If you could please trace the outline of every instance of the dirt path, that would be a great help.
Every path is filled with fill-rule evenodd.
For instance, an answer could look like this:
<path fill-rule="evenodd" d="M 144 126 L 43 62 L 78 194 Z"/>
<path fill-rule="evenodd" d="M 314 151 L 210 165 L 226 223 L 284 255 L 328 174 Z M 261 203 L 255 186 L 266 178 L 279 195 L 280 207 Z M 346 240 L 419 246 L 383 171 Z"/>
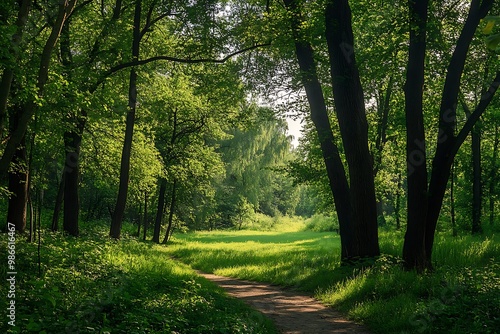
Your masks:
<path fill-rule="evenodd" d="M 365 328 L 347 320 L 339 313 L 323 305 L 313 298 L 309 296 L 293 291 L 288 291 L 276 286 L 267 284 L 241 280 L 203 273 L 198 271 L 198 274 L 216 283 L 223 288 L 231 295 L 244 301 L 271 319 L 281 333 L 290 334 L 356 333 L 363 334 L 369 334 L 369 331 Z"/>

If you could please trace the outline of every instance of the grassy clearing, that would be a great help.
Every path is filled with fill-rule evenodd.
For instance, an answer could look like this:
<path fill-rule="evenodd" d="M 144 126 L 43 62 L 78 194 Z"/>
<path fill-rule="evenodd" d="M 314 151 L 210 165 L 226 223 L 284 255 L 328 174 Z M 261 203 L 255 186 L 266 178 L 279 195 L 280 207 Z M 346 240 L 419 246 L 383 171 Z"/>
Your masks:
<path fill-rule="evenodd" d="M 43 233 L 42 238 L 42 278 L 37 278 L 36 245 L 18 240 L 16 246 L 16 326 L 13 330 L 7 323 L 4 311 L 3 319 L 0 323 L 0 332 L 27 333 L 190 333 L 275 333 L 274 327 L 258 313 L 248 308 L 240 301 L 227 297 L 223 291 L 210 282 L 196 275 L 188 266 L 172 261 L 164 251 L 165 247 L 136 241 L 127 236 L 118 243 L 107 239 L 107 226 L 92 229 L 86 226 L 81 229 L 88 232 L 79 239 L 65 238 L 58 234 Z M 1 284 L 0 309 L 6 310 L 7 284 Z M 1 258 L 6 259 L 6 235 L 2 234 L 0 238 Z M 0 268 L 1 277 L 6 277 L 6 268 L 3 264 Z"/>
<path fill-rule="evenodd" d="M 201 232 L 177 236 L 165 251 L 198 269 L 222 275 L 267 282 L 288 286 L 313 293 L 324 302 L 345 312 L 349 318 L 365 323 L 376 333 L 496 333 L 500 325 L 500 266 L 498 262 L 500 255 L 500 237 L 485 238 L 468 236 L 455 238 L 438 235 L 434 253 L 436 268 L 434 273 L 421 276 L 400 270 L 400 260 L 398 256 L 401 252 L 403 236 L 400 232 L 381 233 L 381 248 L 384 255 L 374 262 L 356 267 L 339 267 L 339 237 L 331 233 L 299 232 L 272 232 L 239 231 L 235 232 Z"/>

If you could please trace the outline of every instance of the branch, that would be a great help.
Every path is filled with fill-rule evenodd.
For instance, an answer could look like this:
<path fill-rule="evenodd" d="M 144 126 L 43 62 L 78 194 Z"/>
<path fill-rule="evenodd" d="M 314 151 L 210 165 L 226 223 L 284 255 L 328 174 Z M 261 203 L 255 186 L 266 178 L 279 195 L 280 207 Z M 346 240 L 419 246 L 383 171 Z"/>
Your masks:
<path fill-rule="evenodd" d="M 113 67 L 103 74 L 103 76 L 91 87 L 90 92 L 94 92 L 104 81 L 104 80 L 120 70 L 136 66 L 145 65 L 149 63 L 161 60 L 192 64 L 205 63 L 224 63 L 231 58 L 237 55 L 262 47 L 271 45 L 271 43 L 266 43 L 262 44 L 258 44 L 239 50 L 228 55 L 223 58 L 219 59 L 213 58 L 200 58 L 198 59 L 180 58 L 168 56 L 157 56 L 142 60 L 134 61 L 129 62 L 120 64 Z"/>
<path fill-rule="evenodd" d="M 487 108 L 492 100 L 497 90 L 500 85 L 500 71 L 497 71 L 496 76 L 486 92 L 483 93 L 482 97 L 480 102 L 472 113 L 471 113 L 463 127 L 458 134 L 454 143 L 451 149 L 450 158 L 454 157 L 470 132 L 476 123 Z"/>

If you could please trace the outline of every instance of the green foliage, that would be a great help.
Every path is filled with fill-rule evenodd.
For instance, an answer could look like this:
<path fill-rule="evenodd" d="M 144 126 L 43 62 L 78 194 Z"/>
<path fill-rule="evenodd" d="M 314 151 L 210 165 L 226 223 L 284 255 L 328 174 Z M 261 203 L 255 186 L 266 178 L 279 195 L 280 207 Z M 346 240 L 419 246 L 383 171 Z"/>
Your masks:
<path fill-rule="evenodd" d="M 187 266 L 174 262 L 166 255 L 162 246 L 140 243 L 126 236 L 119 242 L 106 240 L 107 224 L 83 225 L 84 234 L 80 239 L 66 238 L 59 234 L 42 233 L 42 276 L 37 278 L 36 250 L 36 244 L 29 244 L 18 237 L 16 251 L 16 268 L 18 273 L 16 284 L 16 327 L 9 332 L 18 333 L 38 332 L 52 333 L 75 332 L 92 333 L 275 333 L 269 322 L 239 301 L 229 297 L 212 283 L 196 275 Z M 6 235 L 2 234 L 0 243 L 2 257 L 6 258 Z M 0 326 L 1 332 L 8 332 L 7 322 L 3 321 Z M 7 285 L 2 283 L 1 294 L 5 296 Z M 7 269 L 2 265 L 0 273 L 5 278 Z M 0 305 L 5 309 L 4 297 Z"/>
<path fill-rule="evenodd" d="M 339 226 L 338 221 L 336 217 L 332 217 L 326 216 L 322 214 L 316 214 L 309 218 L 305 221 L 306 225 L 303 229 L 307 231 L 320 232 L 338 232 Z"/>

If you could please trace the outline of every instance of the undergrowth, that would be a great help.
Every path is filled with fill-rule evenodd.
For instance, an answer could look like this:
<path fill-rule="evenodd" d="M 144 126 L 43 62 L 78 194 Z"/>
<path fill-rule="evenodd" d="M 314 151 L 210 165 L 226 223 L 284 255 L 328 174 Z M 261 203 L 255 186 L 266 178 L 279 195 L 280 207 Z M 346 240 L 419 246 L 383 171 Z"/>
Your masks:
<path fill-rule="evenodd" d="M 223 291 L 210 282 L 198 276 L 188 266 L 172 261 L 163 251 L 164 246 L 136 241 L 126 235 L 118 242 L 107 239 L 107 226 L 83 226 L 84 235 L 79 238 L 65 237 L 58 233 L 42 232 L 41 262 L 41 277 L 38 276 L 37 259 L 37 245 L 27 243 L 19 235 L 16 242 L 16 327 L 7 325 L 5 314 L 7 307 L 7 284 L 1 284 L 0 307 L 3 311 L 0 332 L 23 333 L 234 333 L 274 333 L 274 328 L 261 314 L 250 309 L 240 301 L 227 297 Z M 0 234 L 1 259 L 6 259 L 6 234 Z M 0 271 L 1 277 L 6 278 L 6 267 L 2 265 Z"/>

